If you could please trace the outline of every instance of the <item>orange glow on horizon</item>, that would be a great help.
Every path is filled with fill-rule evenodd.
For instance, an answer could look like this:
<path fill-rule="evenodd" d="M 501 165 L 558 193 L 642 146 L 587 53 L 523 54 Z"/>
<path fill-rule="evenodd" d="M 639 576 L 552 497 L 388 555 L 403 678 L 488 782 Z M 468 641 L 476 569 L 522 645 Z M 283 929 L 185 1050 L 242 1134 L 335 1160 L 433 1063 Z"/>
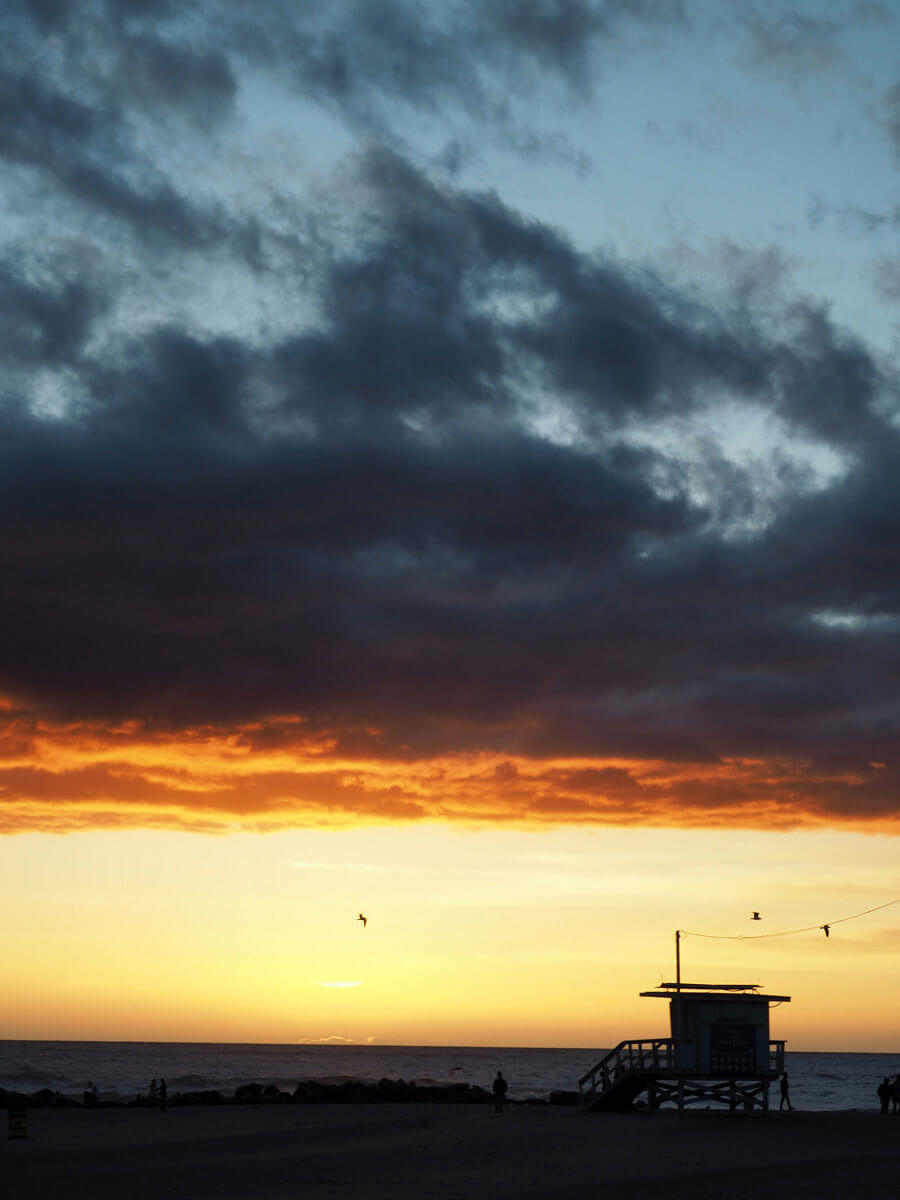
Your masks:
<path fill-rule="evenodd" d="M 16 709 L 8 699 L 0 705 L 0 832 L 69 832 L 97 828 L 170 828 L 197 832 L 270 831 L 299 827 L 345 828 L 361 824 L 439 821 L 471 828 L 497 826 L 539 829 L 563 824 L 785 829 L 828 826 L 897 833 L 900 819 L 869 793 L 865 805 L 854 802 L 870 786 L 864 772 L 823 774 L 802 761 L 738 759 L 685 763 L 606 757 L 530 757 L 482 750 L 405 759 L 379 750 L 378 731 L 367 731 L 368 750 L 347 752 L 337 732 L 314 730 L 298 715 L 286 715 L 236 726 L 163 729 L 139 722 L 53 721 Z"/>

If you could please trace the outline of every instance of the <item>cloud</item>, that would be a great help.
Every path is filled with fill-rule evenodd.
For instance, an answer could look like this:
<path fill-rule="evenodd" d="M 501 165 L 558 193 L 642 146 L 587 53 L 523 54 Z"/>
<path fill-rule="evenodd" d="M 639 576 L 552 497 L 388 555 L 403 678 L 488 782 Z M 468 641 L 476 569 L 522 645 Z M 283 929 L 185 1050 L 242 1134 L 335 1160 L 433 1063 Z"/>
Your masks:
<path fill-rule="evenodd" d="M 892 760 L 882 716 L 891 697 L 889 628 L 824 627 L 812 618 L 821 610 L 894 613 L 893 578 L 897 437 L 878 412 L 893 383 L 868 353 L 805 301 L 787 302 L 776 337 L 771 314 L 750 310 L 744 284 L 732 312 L 713 311 L 613 262 L 578 252 L 555 231 L 525 220 L 492 197 L 439 188 L 394 154 L 374 153 L 358 162 L 357 186 L 369 189 L 365 238 L 324 255 L 317 279 L 322 321 L 264 346 L 159 327 L 152 337 L 96 353 L 71 349 L 90 399 L 71 415 L 47 418 L 12 404 L 4 413 L 2 500 L 13 521 L 1 547 L 7 583 L 0 595 L 3 686 L 29 707 L 66 718 L 159 720 L 176 728 L 300 715 L 305 736 L 332 738 L 346 754 L 417 757 L 463 751 L 710 761 L 733 756 L 830 756 L 841 743 L 849 761 Z M 720 392 L 848 455 L 844 472 L 822 488 L 785 462 L 782 494 L 756 535 L 736 540 L 691 493 L 704 438 L 668 447 L 663 431 L 674 412 L 702 428 Z M 604 806 L 561 783 L 526 801 L 529 817 L 594 820 Z M 754 467 L 705 452 L 704 468 L 741 506 L 754 505 Z M 381 794 L 372 815 L 417 819 L 434 809 L 403 790 Z M 530 395 L 535 384 L 552 391 L 564 438 L 543 435 Z M 614 787 L 618 815 L 627 796 L 645 812 L 649 793 Z M 257 805 L 245 787 L 238 808 Z"/>
<path fill-rule="evenodd" d="M 551 78 L 571 93 L 590 93 L 593 60 L 614 48 L 619 52 L 633 30 L 644 27 L 687 28 L 684 4 L 676 0 L 651 5 L 609 0 L 470 0 L 454 6 L 420 5 L 404 0 L 353 0 L 310 13 L 291 5 L 273 4 L 250 20 L 229 21 L 233 49 L 254 58 L 282 64 L 298 90 L 337 107 L 359 123 L 371 126 L 384 119 L 389 103 L 423 106 L 432 112 L 451 102 L 481 119 L 506 124 L 510 84 L 536 84 Z"/>
<path fill-rule="evenodd" d="M 753 11 L 743 19 L 750 46 L 750 59 L 756 65 L 788 77 L 830 69 L 840 62 L 844 53 L 837 43 L 844 28 L 840 22 L 832 20 L 819 20 L 798 12 L 789 12 L 774 18 Z"/>
<path fill-rule="evenodd" d="M 894 147 L 895 154 L 900 155 L 900 82 L 889 89 L 882 98 L 882 109 L 884 113 L 884 124 L 888 135 Z"/>
<path fill-rule="evenodd" d="M 451 8 L 385 3 L 308 10 L 274 5 L 251 27 L 236 7 L 213 25 L 204 5 L 188 23 L 176 6 L 89 4 L 76 24 L 67 5 L 14 5 L 3 15 L 0 90 L 11 118 L 0 137 L 11 227 L 0 246 L 3 357 L 0 377 L 0 686 L 9 699 L 0 730 L 0 793 L 5 830 L 153 824 L 208 830 L 422 820 L 529 825 L 612 822 L 889 825 L 893 822 L 898 443 L 896 372 L 796 286 L 784 256 L 724 246 L 706 290 L 603 250 L 591 251 L 488 190 L 446 181 L 395 132 L 397 105 L 435 114 L 491 112 L 496 136 L 515 140 L 516 119 L 496 105 L 508 79 L 536 73 L 583 94 L 595 62 L 638 29 L 684 27 L 681 7 L 524 1 Z M 300 182 L 238 139 L 254 70 L 316 100 L 367 137 L 325 170 L 303 162 Z M 791 25 L 792 38 L 817 46 L 829 31 Z M 34 71 L 21 68 L 40 33 L 48 47 Z"/>
<path fill-rule="evenodd" d="M 896 763 L 850 762 L 843 736 L 841 753 L 802 759 L 788 749 L 759 759 L 709 759 L 683 745 L 665 759 L 614 758 L 602 744 L 581 757 L 563 757 L 547 748 L 517 754 L 482 751 L 409 756 L 383 755 L 374 740 L 365 757 L 358 744 L 349 752 L 334 739 L 311 738 L 306 726 L 273 721 L 268 750 L 254 749 L 252 735 L 266 726 L 170 728 L 132 722 L 112 729 L 107 722 L 56 724 L 10 710 L 0 736 L 0 828 L 4 833 L 136 827 L 227 833 L 235 827 L 261 832 L 299 827 L 340 828 L 370 824 L 440 821 L 470 827 L 550 828 L 571 823 L 597 827 L 627 824 L 697 827 L 816 828 L 835 824 L 867 831 L 896 829 Z M 370 869 L 365 864 L 294 864 L 304 869 Z M 606 739 L 619 747 L 629 739 L 612 729 Z"/>
<path fill-rule="evenodd" d="M 364 1039 L 360 1039 L 338 1035 L 330 1035 L 316 1038 L 301 1038 L 294 1044 L 303 1045 L 366 1045 L 374 1044 L 378 1039 L 374 1036 L 370 1036 Z"/>
<path fill-rule="evenodd" d="M 301 870 L 324 871 L 344 871 L 354 873 L 388 873 L 393 874 L 407 870 L 408 868 L 361 863 L 331 863 L 300 861 L 290 862 L 290 867 Z"/>

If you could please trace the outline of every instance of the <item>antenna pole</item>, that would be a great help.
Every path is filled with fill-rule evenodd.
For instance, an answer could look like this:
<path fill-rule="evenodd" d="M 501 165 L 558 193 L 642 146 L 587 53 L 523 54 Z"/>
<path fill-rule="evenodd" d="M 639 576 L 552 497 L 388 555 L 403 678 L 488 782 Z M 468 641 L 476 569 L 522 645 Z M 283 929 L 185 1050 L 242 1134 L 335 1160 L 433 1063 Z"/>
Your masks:
<path fill-rule="evenodd" d="M 680 943 L 681 931 L 676 928 L 675 935 L 676 961 L 676 989 L 680 994 L 681 978 L 680 955 Z"/>

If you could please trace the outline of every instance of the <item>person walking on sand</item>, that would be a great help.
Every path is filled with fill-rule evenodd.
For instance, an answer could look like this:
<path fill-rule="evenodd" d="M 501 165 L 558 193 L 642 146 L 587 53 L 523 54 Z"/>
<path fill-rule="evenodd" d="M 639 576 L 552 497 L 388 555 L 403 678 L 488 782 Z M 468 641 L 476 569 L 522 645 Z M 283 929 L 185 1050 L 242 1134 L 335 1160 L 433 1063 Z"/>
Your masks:
<path fill-rule="evenodd" d="M 502 1113 L 503 1111 L 508 1085 L 501 1071 L 498 1070 L 492 1089 L 494 1096 L 494 1109 L 495 1113 Z"/>
<path fill-rule="evenodd" d="M 786 1106 L 789 1112 L 794 1110 L 789 1095 L 789 1083 L 788 1074 L 785 1070 L 781 1078 L 780 1085 L 780 1104 L 779 1111 L 782 1111 Z"/>

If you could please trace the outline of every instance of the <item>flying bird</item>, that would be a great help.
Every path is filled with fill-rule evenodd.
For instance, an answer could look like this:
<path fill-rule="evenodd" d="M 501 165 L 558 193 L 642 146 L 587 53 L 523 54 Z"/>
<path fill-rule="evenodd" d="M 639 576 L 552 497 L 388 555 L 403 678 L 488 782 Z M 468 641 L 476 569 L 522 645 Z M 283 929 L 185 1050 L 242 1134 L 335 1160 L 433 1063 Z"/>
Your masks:
<path fill-rule="evenodd" d="M 367 924 L 367 917 L 360 912 L 357 919 L 363 923 L 364 929 Z"/>
<path fill-rule="evenodd" d="M 830 934 L 830 926 L 827 924 L 825 924 L 821 927 L 824 932 L 827 939 Z"/>
<path fill-rule="evenodd" d="M 754 921 L 758 921 L 762 919 L 760 916 L 759 912 L 755 911 L 752 914 L 752 918 Z"/>

